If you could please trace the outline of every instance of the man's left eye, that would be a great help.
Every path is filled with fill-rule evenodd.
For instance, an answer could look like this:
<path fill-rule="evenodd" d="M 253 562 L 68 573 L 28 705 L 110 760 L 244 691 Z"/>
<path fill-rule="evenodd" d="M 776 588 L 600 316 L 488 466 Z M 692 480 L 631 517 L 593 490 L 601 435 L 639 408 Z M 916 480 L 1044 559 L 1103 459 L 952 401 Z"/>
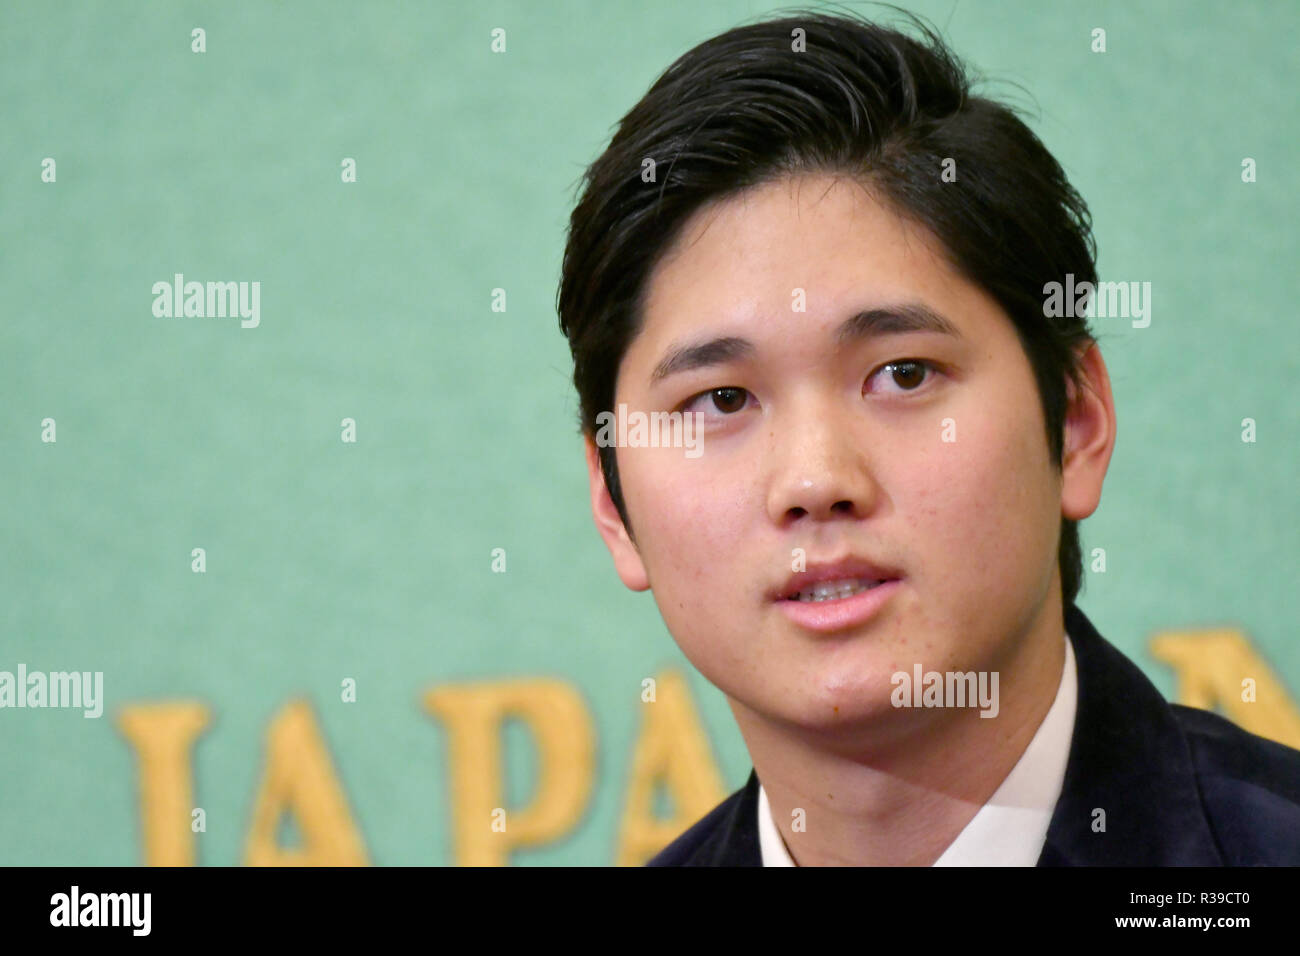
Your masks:
<path fill-rule="evenodd" d="M 900 393 L 916 391 L 928 380 L 935 369 L 932 364 L 923 360 L 907 359 L 900 359 L 889 362 L 882 366 L 868 378 L 868 383 L 885 372 Z"/>

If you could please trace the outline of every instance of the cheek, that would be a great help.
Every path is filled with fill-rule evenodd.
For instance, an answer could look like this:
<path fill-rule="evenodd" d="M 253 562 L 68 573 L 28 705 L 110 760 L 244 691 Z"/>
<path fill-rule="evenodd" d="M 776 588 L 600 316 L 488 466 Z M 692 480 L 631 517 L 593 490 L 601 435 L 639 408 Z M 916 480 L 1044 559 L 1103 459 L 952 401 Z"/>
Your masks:
<path fill-rule="evenodd" d="M 958 417 L 956 442 L 937 442 L 909 469 L 908 477 L 895 483 L 903 496 L 897 502 L 927 571 L 938 574 L 930 583 L 945 592 L 1023 589 L 1052 546 L 1059 517 L 1059 498 L 1054 507 L 1051 495 L 1051 475 L 1040 423 L 1015 419 L 1009 410 L 1006 415 Z M 1015 428 L 1006 427 L 1005 422 L 1019 422 Z"/>
<path fill-rule="evenodd" d="M 686 460 L 679 449 L 619 449 L 620 470 L 626 465 L 625 493 L 641 553 L 655 597 L 666 617 L 683 607 L 694 609 L 724 606 L 737 585 L 738 551 L 742 542 L 743 519 L 750 491 L 699 464 L 701 459 Z"/>

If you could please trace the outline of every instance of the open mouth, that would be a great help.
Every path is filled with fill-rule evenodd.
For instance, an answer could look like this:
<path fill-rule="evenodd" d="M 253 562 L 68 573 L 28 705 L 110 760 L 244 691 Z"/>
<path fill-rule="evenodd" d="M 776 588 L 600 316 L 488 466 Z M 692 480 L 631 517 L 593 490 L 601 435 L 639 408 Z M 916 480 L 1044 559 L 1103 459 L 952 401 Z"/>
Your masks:
<path fill-rule="evenodd" d="M 845 578 L 816 584 L 803 589 L 783 599 L 803 603 L 817 603 L 847 599 L 857 594 L 873 589 L 886 582 L 888 579 Z"/>

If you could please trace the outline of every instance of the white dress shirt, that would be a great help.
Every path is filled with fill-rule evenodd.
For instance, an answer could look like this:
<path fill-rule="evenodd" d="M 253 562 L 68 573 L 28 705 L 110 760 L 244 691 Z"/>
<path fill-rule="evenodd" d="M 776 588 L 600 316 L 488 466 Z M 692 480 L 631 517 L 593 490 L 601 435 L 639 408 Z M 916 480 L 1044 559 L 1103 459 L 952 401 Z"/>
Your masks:
<path fill-rule="evenodd" d="M 1071 642 L 1066 632 L 1064 668 L 1053 703 L 1021 757 L 999 787 L 933 865 L 938 866 L 1035 866 L 1043 848 L 1052 815 L 1061 793 L 1075 719 L 1077 700 L 1077 672 Z M 758 831 L 763 866 L 791 866 L 795 865 L 774 821 L 767 795 L 760 783 L 758 798 Z"/>

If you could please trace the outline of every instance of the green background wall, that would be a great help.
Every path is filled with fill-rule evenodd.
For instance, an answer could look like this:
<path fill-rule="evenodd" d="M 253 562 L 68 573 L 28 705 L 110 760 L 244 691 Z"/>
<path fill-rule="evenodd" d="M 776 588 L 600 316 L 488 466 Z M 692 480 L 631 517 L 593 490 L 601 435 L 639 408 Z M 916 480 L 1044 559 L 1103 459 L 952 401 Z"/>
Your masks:
<path fill-rule="evenodd" d="M 121 704 L 181 698 L 205 701 L 215 718 L 195 750 L 196 802 L 208 812 L 199 863 L 240 863 L 269 720 L 293 696 L 310 698 L 373 863 L 444 864 L 452 861 L 446 733 L 419 703 L 432 685 L 538 674 L 578 686 L 598 727 L 597 783 L 583 821 L 564 841 L 514 855 L 517 864 L 612 863 L 643 679 L 672 663 L 685 668 L 728 788 L 741 786 L 751 765 L 724 700 L 678 652 L 649 595 L 625 591 L 591 522 L 568 352 L 553 310 L 566 224 L 578 178 L 623 115 L 670 62 L 697 42 L 778 7 L 757 1 L 46 3 L 31 0 L 0 9 L 0 669 L 103 670 L 107 709 L 98 721 L 71 710 L 0 710 L 0 863 L 104 865 L 142 861 L 135 757 L 111 718 Z M 1174 674 L 1145 651 L 1158 629 L 1239 626 L 1295 696 L 1300 684 L 1295 574 L 1297 441 L 1296 90 L 1300 4 L 963 2 L 907 3 L 942 28 L 959 54 L 991 76 L 1023 85 L 1041 109 L 1033 124 L 1094 211 L 1102 278 L 1153 283 L 1151 327 L 1099 320 L 1120 429 L 1100 512 L 1082 525 L 1084 548 L 1105 547 L 1109 572 L 1088 575 L 1080 606 L 1171 697 Z M 154 318 L 151 285 L 178 272 L 193 280 L 261 281 L 261 326 L 244 330 L 237 319 Z M 527 800 L 535 765 L 524 734 L 507 736 L 512 797 Z M 339 703 L 339 680 L 357 679 L 358 703 Z M 491 574 L 490 550 L 507 549 L 508 573 Z M 190 572 L 192 547 L 207 548 L 207 573 Z M 339 441 L 342 418 L 357 419 L 357 444 Z M 342 158 L 357 159 L 358 182 L 340 182 Z M 1107 53 L 1090 52 L 1090 31 L 1107 29 Z M 39 440 L 45 417 L 58 420 L 58 443 Z M 507 29 L 507 52 L 490 52 L 492 28 Z M 190 52 L 192 28 L 206 29 L 207 53 Z M 57 183 L 41 182 L 42 158 L 57 159 Z M 1242 418 L 1258 421 L 1258 442 L 1241 442 Z M 1241 182 L 1242 158 L 1257 160 L 1258 182 Z M 507 312 L 490 309 L 495 287 L 507 289 Z M 1009 84 L 986 90 L 1030 102 Z"/>

